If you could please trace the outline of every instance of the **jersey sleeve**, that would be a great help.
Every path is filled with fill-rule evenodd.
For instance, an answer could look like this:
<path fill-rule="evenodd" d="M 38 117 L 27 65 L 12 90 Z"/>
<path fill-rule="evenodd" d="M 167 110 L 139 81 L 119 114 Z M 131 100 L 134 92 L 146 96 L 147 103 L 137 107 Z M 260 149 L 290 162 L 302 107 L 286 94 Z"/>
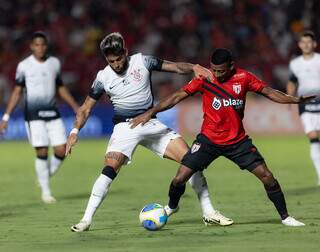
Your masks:
<path fill-rule="evenodd" d="M 201 92 L 202 90 L 202 88 L 203 80 L 198 78 L 193 78 L 195 79 L 192 79 L 189 83 L 182 87 L 182 91 L 183 90 L 190 95 L 194 95 L 197 92 Z"/>
<path fill-rule="evenodd" d="M 57 87 L 62 86 L 63 86 L 63 83 L 61 75 L 61 64 L 59 60 L 57 58 L 56 66 L 57 70 L 56 68 L 56 77 L 55 82 Z"/>
<path fill-rule="evenodd" d="M 267 85 L 266 83 L 258 78 L 253 74 L 249 72 L 247 72 L 247 83 L 248 91 L 257 92 L 255 93 L 260 93 L 264 87 L 268 86 Z"/>
<path fill-rule="evenodd" d="M 103 83 L 99 77 L 99 72 L 91 87 L 89 93 L 89 97 L 90 97 L 95 100 L 99 100 L 101 96 L 102 96 L 105 91 Z"/>
<path fill-rule="evenodd" d="M 16 85 L 23 87 L 25 87 L 25 73 L 23 69 L 23 66 L 20 62 L 17 67 L 15 78 Z"/>
<path fill-rule="evenodd" d="M 292 64 L 290 61 L 289 68 L 289 81 L 290 81 L 297 85 L 298 83 L 298 79 L 294 73 L 292 65 Z"/>
<path fill-rule="evenodd" d="M 163 60 L 158 58 L 154 56 L 146 55 L 142 55 L 142 60 L 145 67 L 150 71 L 160 71 L 162 67 L 163 61 Z"/>

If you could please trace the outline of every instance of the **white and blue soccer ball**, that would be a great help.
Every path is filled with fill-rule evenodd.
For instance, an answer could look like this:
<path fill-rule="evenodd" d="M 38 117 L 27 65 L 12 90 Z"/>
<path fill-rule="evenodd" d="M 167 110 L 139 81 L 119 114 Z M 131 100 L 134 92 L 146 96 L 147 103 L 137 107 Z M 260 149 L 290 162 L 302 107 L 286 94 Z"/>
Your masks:
<path fill-rule="evenodd" d="M 159 204 L 155 203 L 152 203 L 145 206 L 144 206 L 139 215 L 140 222 L 142 226 L 148 230 L 153 231 L 159 230 L 160 229 L 166 224 L 168 217 L 163 206 Z"/>

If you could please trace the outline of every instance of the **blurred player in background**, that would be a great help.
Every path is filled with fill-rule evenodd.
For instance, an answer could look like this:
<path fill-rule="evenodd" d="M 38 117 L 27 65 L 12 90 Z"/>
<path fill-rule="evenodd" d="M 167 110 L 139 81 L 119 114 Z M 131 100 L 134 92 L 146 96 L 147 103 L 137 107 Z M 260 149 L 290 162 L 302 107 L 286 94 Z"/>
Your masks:
<path fill-rule="evenodd" d="M 283 224 L 289 226 L 304 226 L 304 223 L 298 221 L 288 215 L 284 195 L 278 182 L 268 168 L 263 158 L 257 149 L 252 143 L 252 141 L 246 134 L 242 122 L 244 114 L 245 101 L 247 92 L 249 91 L 258 93 L 277 103 L 301 103 L 309 100 L 315 97 L 296 97 L 287 95 L 277 90 L 267 87 L 265 83 L 257 78 L 252 74 L 242 69 L 234 67 L 231 51 L 223 48 L 215 50 L 212 55 L 211 62 L 211 67 L 212 75 L 210 79 L 194 79 L 182 88 L 161 102 L 156 106 L 131 121 L 132 127 L 140 127 L 146 123 L 159 112 L 169 109 L 181 101 L 193 95 L 198 92 L 202 94 L 204 118 L 201 130 L 189 151 L 182 159 L 181 166 L 178 171 L 170 186 L 169 193 L 169 203 L 167 207 L 173 211 L 177 208 L 180 198 L 184 194 L 185 188 L 185 183 L 195 172 L 202 171 L 206 168 L 216 159 L 222 155 L 237 164 L 243 170 L 247 170 L 256 176 L 263 184 L 269 199 L 273 202 L 281 218 Z"/>
<path fill-rule="evenodd" d="M 88 204 L 83 217 L 79 223 L 71 227 L 71 231 L 80 232 L 88 230 L 91 224 L 93 216 L 105 197 L 113 180 L 115 179 L 122 165 L 125 165 L 131 158 L 136 148 L 139 144 L 149 149 L 160 156 L 174 160 L 180 163 L 183 156 L 188 152 L 188 146 L 181 136 L 163 124 L 154 116 L 149 123 L 135 129 L 130 129 L 129 120 L 153 107 L 153 95 L 151 85 L 151 75 L 152 71 L 164 71 L 185 74 L 194 73 L 198 75 L 208 75 L 208 71 L 200 66 L 187 63 L 175 63 L 159 59 L 152 56 L 146 56 L 140 53 L 129 56 L 122 36 L 118 33 L 111 33 L 101 42 L 100 47 L 105 57 L 108 64 L 103 70 L 99 71 L 88 96 L 83 104 L 78 111 L 74 125 L 74 129 L 70 133 L 67 144 L 67 150 L 66 154 L 70 153 L 72 146 L 76 143 L 78 131 L 83 127 L 89 116 L 92 109 L 104 92 L 108 95 L 114 107 L 114 114 L 113 121 L 115 126 L 106 151 L 105 164 L 101 174 L 94 184 Z M 190 179 L 190 183 L 197 194 L 202 208 L 203 216 L 203 221 L 208 225 L 215 223 L 222 225 L 231 225 L 233 221 L 225 217 L 213 208 L 209 196 L 206 180 L 202 172 L 198 172 Z M 167 207 L 167 214 L 170 215 L 178 210 L 172 211 Z"/>
<path fill-rule="evenodd" d="M 11 96 L 4 114 L 0 123 L 0 133 L 4 133 L 8 125 L 10 115 L 18 103 L 24 90 L 25 105 L 24 108 L 25 123 L 28 136 L 30 143 L 35 149 L 36 153 L 35 168 L 39 185 L 40 185 L 42 192 L 41 198 L 44 203 L 54 203 L 56 200 L 52 195 L 49 184 L 49 178 L 56 173 L 64 158 L 66 147 L 66 140 L 65 129 L 63 123 L 56 105 L 56 91 L 66 103 L 70 105 L 75 112 L 79 108 L 77 104 L 70 94 L 67 88 L 63 85 L 60 74 L 61 68 L 60 61 L 55 57 L 47 55 L 48 40 L 46 34 L 38 31 L 32 35 L 30 47 L 32 54 L 28 57 L 19 63 L 16 72 L 16 85 Z M 48 147 L 50 144 L 53 148 L 53 154 L 48 161 Z"/>
<path fill-rule="evenodd" d="M 301 49 L 302 55 L 290 61 L 289 67 L 290 73 L 290 78 L 287 85 L 287 93 L 290 95 L 308 95 L 313 94 L 320 95 L 320 54 L 316 53 L 315 51 L 317 44 L 314 33 L 311 31 L 305 31 L 300 36 L 298 44 L 299 48 Z M 304 127 L 304 131 L 310 142 L 310 152 L 312 160 L 318 176 L 318 185 L 320 185 L 320 142 L 319 138 L 320 128 L 320 98 L 317 98 L 307 103 L 299 104 L 299 112 L 302 123 Z"/>

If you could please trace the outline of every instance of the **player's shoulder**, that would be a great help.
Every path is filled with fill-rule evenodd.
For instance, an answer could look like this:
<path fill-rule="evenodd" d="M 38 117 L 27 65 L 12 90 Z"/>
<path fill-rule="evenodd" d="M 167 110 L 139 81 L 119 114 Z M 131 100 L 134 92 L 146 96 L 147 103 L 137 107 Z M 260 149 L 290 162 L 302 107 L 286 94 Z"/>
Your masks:
<path fill-rule="evenodd" d="M 303 62 L 303 57 L 301 54 L 300 56 L 296 56 L 291 59 L 289 63 L 289 66 L 295 66 L 301 64 L 302 60 Z"/>
<path fill-rule="evenodd" d="M 23 66 L 21 65 L 26 65 L 32 62 L 32 57 L 33 59 L 32 55 L 30 55 L 24 58 L 20 61 L 19 60 L 18 65 Z"/>
<path fill-rule="evenodd" d="M 241 79 L 243 79 L 249 77 L 253 75 L 250 71 L 240 68 L 238 68 L 237 66 L 236 71 L 234 75 L 234 78 Z"/>
<path fill-rule="evenodd" d="M 51 55 L 49 56 L 48 56 L 47 60 L 53 63 L 54 64 L 60 64 L 60 60 L 56 57 Z"/>

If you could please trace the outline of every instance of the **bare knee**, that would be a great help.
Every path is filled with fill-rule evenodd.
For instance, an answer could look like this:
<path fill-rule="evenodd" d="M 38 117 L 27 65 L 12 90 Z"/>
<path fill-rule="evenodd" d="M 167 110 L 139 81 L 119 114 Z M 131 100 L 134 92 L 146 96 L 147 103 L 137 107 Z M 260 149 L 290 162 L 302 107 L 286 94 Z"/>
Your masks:
<path fill-rule="evenodd" d="M 48 147 L 37 147 L 35 148 L 37 157 L 43 157 L 41 158 L 46 157 L 48 156 Z"/>
<path fill-rule="evenodd" d="M 60 157 L 64 157 L 66 149 L 66 145 L 64 144 L 65 145 L 54 146 L 53 148 L 55 156 Z"/>
<path fill-rule="evenodd" d="M 188 151 L 188 146 L 184 140 L 182 140 L 184 139 L 180 137 L 170 141 L 165 151 L 164 156 L 164 157 L 175 161 L 179 163 L 181 163 L 182 160 L 184 156 Z"/>
<path fill-rule="evenodd" d="M 105 161 L 105 166 L 109 166 L 111 167 L 118 173 L 121 167 L 125 162 L 127 158 L 125 155 L 119 152 L 109 152 L 106 154 Z"/>

